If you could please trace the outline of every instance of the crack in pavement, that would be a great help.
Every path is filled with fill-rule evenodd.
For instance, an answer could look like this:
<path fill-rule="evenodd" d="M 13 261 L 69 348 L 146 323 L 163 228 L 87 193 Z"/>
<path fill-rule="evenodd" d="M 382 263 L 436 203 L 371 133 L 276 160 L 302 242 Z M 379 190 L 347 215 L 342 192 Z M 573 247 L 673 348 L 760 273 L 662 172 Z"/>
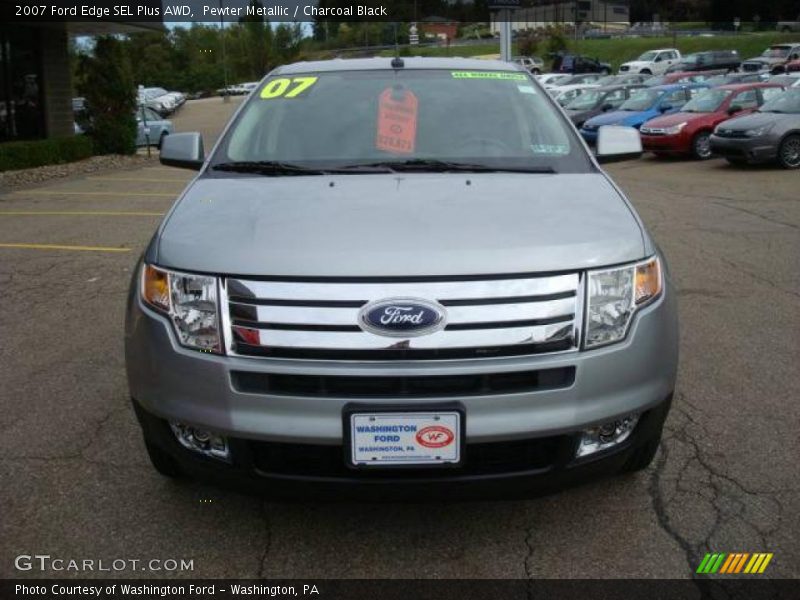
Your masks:
<path fill-rule="evenodd" d="M 668 425 L 655 467 L 651 472 L 648 491 L 660 528 L 676 542 L 683 552 L 693 578 L 698 581 L 707 577 L 695 573 L 700 557 L 711 551 L 713 543 L 722 526 L 736 519 L 752 530 L 760 545 L 759 551 L 769 551 L 769 537 L 781 528 L 783 505 L 774 495 L 789 490 L 757 490 L 748 487 L 724 470 L 714 465 L 698 443 L 696 435 L 708 435 L 703 423 L 691 414 L 692 404 L 683 393 L 678 393 L 673 409 L 676 414 L 682 416 L 684 421 L 680 426 Z M 673 453 L 688 449 L 689 455 L 679 463 L 672 490 L 677 493 L 695 495 L 707 503 L 714 513 L 713 519 L 699 541 L 692 541 L 681 530 L 674 513 L 685 505 L 677 503 L 677 508 L 673 507 L 676 497 L 668 498 L 667 493 L 670 486 L 665 474 L 668 466 L 674 458 Z M 755 522 L 748 516 L 754 498 L 772 503 L 770 514 L 777 515 L 772 527 L 763 527 Z M 690 489 L 684 486 L 689 469 L 694 467 L 699 469 L 702 478 L 693 480 Z M 696 533 L 691 527 L 689 532 Z"/>
<path fill-rule="evenodd" d="M 266 561 L 271 549 L 272 541 L 272 531 L 268 508 L 268 504 L 265 500 L 262 504 L 262 509 L 264 514 L 265 536 L 266 536 L 264 548 L 260 557 L 259 568 L 257 574 L 258 579 L 265 579 Z"/>

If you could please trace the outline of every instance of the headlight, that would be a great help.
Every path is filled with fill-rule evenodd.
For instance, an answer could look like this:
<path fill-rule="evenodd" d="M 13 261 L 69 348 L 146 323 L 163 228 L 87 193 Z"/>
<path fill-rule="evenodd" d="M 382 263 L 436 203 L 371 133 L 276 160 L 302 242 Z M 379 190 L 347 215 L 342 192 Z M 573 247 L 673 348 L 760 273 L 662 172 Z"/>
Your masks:
<path fill-rule="evenodd" d="M 208 352 L 221 353 L 222 347 L 219 326 L 217 296 L 217 279 L 213 277 L 180 273 L 159 268 L 149 265 L 144 265 L 142 271 L 141 295 L 147 304 L 170 318 L 180 342 L 184 346 Z"/>
<path fill-rule="evenodd" d="M 664 129 L 664 132 L 669 135 L 673 135 L 677 134 L 686 126 L 687 122 L 683 122 Z"/>
<path fill-rule="evenodd" d="M 759 137 L 764 135 L 770 131 L 773 127 L 773 124 L 769 124 L 757 128 L 751 129 L 745 131 L 745 135 L 748 137 Z"/>
<path fill-rule="evenodd" d="M 636 311 L 660 295 L 663 286 L 660 262 L 656 256 L 646 261 L 627 266 L 599 271 L 589 271 L 587 279 L 588 292 L 585 348 L 592 348 L 620 341 L 625 338 L 631 319 Z"/>

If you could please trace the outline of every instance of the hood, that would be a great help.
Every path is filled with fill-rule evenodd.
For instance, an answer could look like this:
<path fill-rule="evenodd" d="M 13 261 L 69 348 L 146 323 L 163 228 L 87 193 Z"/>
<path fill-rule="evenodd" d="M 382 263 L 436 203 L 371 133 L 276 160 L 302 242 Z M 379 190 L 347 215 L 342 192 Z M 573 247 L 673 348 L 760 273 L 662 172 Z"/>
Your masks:
<path fill-rule="evenodd" d="M 412 276 L 490 274 L 555 271 L 615 264 L 644 257 L 644 232 L 617 191 L 601 173 L 552 175 L 495 173 L 491 174 L 431 174 L 197 178 L 167 218 L 160 231 L 154 260 L 162 266 L 207 273 L 272 276 Z"/>
<path fill-rule="evenodd" d="M 583 110 L 569 109 L 564 110 L 568 116 L 573 123 L 579 123 L 584 121 L 594 116 L 600 112 L 600 109 L 589 109 Z"/>
<path fill-rule="evenodd" d="M 794 115 L 784 115 L 777 113 L 761 113 L 755 112 L 750 114 L 733 118 L 725 121 L 720 127 L 727 130 L 743 130 L 754 129 L 769 124 L 774 123 L 782 117 Z"/>
<path fill-rule="evenodd" d="M 666 128 L 685 122 L 687 123 L 701 120 L 713 116 L 717 116 L 719 113 L 704 113 L 678 112 L 660 116 L 647 121 L 646 125 L 647 127 Z"/>
<path fill-rule="evenodd" d="M 629 69 L 642 68 L 651 66 L 651 63 L 646 61 L 640 61 L 636 61 L 624 62 L 621 66 L 625 66 L 629 68 Z"/>
<path fill-rule="evenodd" d="M 650 113 L 646 111 L 642 112 L 622 111 L 612 111 L 596 116 L 585 124 L 594 127 L 599 127 L 605 125 L 621 125 L 634 126 L 642 123 Z"/>

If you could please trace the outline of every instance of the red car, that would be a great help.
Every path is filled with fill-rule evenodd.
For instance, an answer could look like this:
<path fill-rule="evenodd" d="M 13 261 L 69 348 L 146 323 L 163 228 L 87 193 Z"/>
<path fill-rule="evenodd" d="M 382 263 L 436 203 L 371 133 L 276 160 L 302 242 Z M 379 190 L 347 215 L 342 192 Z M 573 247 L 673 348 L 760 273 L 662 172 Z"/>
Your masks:
<path fill-rule="evenodd" d="M 640 130 L 643 148 L 660 156 L 678 154 L 691 155 L 698 159 L 706 159 L 711 157 L 710 136 L 717 125 L 735 115 L 739 116 L 753 111 L 775 95 L 783 91 L 783 86 L 767 83 L 730 84 L 702 91 L 682 107 L 681 111 L 658 117 L 644 123 Z"/>

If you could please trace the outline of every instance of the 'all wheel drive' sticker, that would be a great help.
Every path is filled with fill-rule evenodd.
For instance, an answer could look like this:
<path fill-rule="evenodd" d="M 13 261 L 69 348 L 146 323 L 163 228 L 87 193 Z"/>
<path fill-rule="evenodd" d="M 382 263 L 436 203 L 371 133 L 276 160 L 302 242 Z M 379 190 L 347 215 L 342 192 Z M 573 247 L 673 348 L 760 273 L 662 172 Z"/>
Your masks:
<path fill-rule="evenodd" d="M 394 88 L 388 88 L 381 93 L 379 100 L 376 143 L 376 148 L 383 151 L 398 154 L 410 154 L 414 152 L 416 139 L 418 100 L 416 96 L 409 90 Z"/>
<path fill-rule="evenodd" d="M 454 79 L 492 79 L 501 80 L 524 81 L 529 81 L 528 76 L 523 73 L 496 71 L 454 71 L 450 73 Z"/>

